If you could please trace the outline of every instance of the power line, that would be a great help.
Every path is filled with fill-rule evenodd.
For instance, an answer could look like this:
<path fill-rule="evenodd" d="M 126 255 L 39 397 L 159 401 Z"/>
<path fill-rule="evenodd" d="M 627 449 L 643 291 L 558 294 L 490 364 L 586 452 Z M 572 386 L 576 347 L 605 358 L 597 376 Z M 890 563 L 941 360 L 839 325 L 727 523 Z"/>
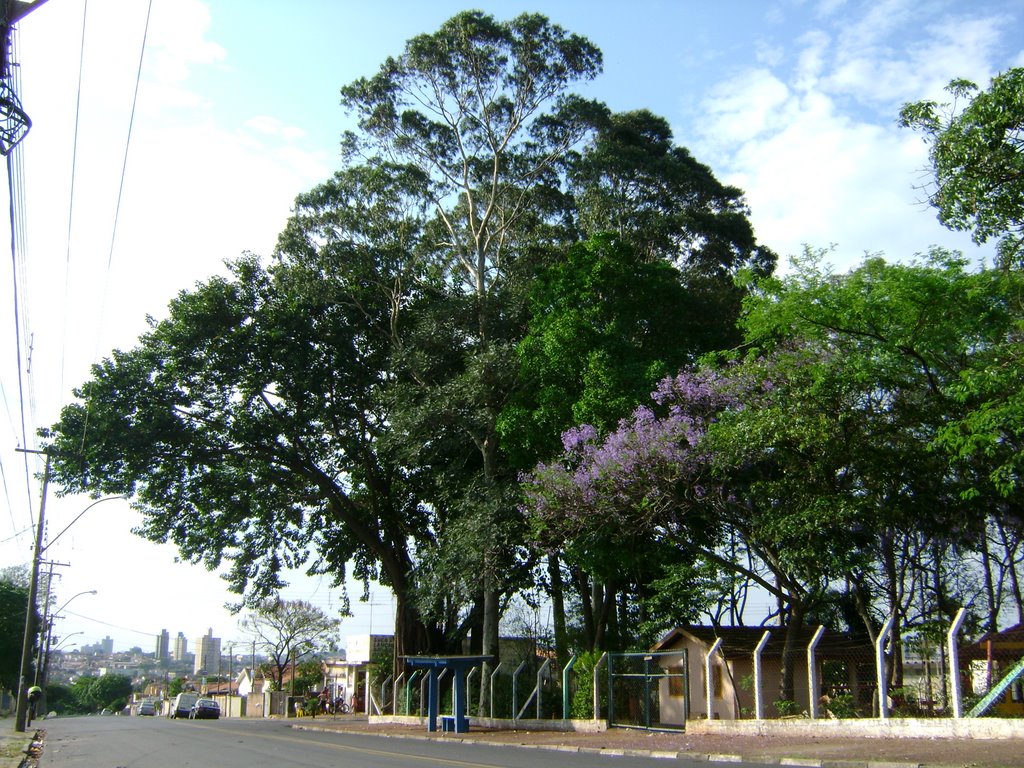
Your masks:
<path fill-rule="evenodd" d="M 132 104 L 120 176 L 119 187 L 116 203 L 103 290 L 101 295 L 99 320 L 97 334 L 97 349 L 99 334 L 103 326 L 115 245 L 129 152 L 134 124 L 134 120 L 150 22 L 152 6 L 152 0 L 149 0 L 137 68 Z M 81 445 L 84 451 L 89 425 L 89 408 L 87 399 L 86 409 L 81 438 Z M 94 354 L 94 361 L 99 355 Z"/>
<path fill-rule="evenodd" d="M 88 0 L 84 1 L 83 7 L 78 79 L 72 148 L 72 158 L 70 180 L 70 190 L 68 210 L 65 272 L 64 301 L 64 312 L 61 347 L 61 356 L 59 382 L 59 391 L 63 397 L 66 359 L 68 312 L 70 289 L 70 270 L 73 215 L 75 198 L 75 185 L 77 170 L 77 153 L 80 123 L 82 84 L 83 80 L 86 25 L 88 10 Z"/>
<path fill-rule="evenodd" d="M 126 627 L 79 614 L 67 610 L 65 613 L 87 621 L 120 630 L 150 637 L 154 637 L 159 636 L 160 632 L 144 631 Z"/>

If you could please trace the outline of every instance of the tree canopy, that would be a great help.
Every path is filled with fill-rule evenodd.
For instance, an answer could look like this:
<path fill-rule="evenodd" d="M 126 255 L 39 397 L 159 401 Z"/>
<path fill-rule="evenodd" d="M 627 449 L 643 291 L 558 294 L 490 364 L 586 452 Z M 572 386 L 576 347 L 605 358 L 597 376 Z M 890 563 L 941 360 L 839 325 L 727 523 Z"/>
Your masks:
<path fill-rule="evenodd" d="M 900 114 L 902 124 L 922 132 L 929 143 L 934 185 L 929 197 L 943 224 L 955 230 L 970 230 L 976 242 L 983 243 L 992 238 L 1000 239 L 1000 253 L 1004 263 L 1020 266 L 1024 241 L 1024 68 L 1012 68 L 994 77 L 986 91 L 966 79 L 955 79 L 945 88 L 955 101 L 945 104 L 924 100 L 904 105 Z"/>
<path fill-rule="evenodd" d="M 495 653 L 502 605 L 527 583 L 538 553 L 530 550 L 518 500 L 518 472 L 557 446 L 557 434 L 575 418 L 597 416 L 610 428 L 634 406 L 658 377 L 710 350 L 739 341 L 734 325 L 745 289 L 733 281 L 740 271 L 770 274 L 775 256 L 756 243 L 740 190 L 720 184 L 709 170 L 673 143 L 665 121 L 644 111 L 620 115 L 571 91 L 601 73 L 601 53 L 593 44 L 534 13 L 503 22 L 471 10 L 412 40 L 374 74 L 341 88 L 342 104 L 356 117 L 358 129 L 343 136 L 344 164 L 332 177 L 300 196 L 270 260 L 247 254 L 229 263 L 229 273 L 181 292 L 131 350 L 116 350 L 98 364 L 47 436 L 55 481 L 66 492 L 129 494 L 143 514 L 141 536 L 177 545 L 185 559 L 226 568 L 229 584 L 251 608 L 277 593 L 289 568 L 330 575 L 338 587 L 348 574 L 384 583 L 396 594 L 396 655 L 463 647 Z M 571 386 L 564 407 L 547 409 L 561 386 Z M 567 333 L 586 327 L 574 348 Z M 582 376 L 570 374 L 585 359 Z"/>
<path fill-rule="evenodd" d="M 276 674 L 273 678 L 275 689 L 280 690 L 287 666 L 296 664 L 310 653 L 329 649 L 337 643 L 340 620 L 329 615 L 309 602 L 300 600 L 290 601 L 277 598 L 266 600 L 256 606 L 239 624 L 240 629 L 251 636 L 254 640 L 267 654 Z"/>

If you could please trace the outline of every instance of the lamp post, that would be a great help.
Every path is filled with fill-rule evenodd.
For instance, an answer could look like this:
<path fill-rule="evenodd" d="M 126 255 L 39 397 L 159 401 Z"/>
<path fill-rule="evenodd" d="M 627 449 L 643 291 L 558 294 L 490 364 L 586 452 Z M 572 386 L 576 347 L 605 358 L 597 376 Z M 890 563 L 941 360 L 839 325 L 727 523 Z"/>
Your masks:
<path fill-rule="evenodd" d="M 126 499 L 125 495 L 118 495 L 101 498 L 89 505 L 67 526 L 44 547 L 42 543 L 48 485 L 50 476 L 50 455 L 43 451 L 24 449 L 16 449 L 20 452 L 45 454 L 46 458 L 42 486 L 40 507 L 33 547 L 33 553 L 28 595 L 16 707 L 15 732 L 25 732 L 28 708 L 27 682 L 32 665 L 32 652 L 34 644 L 36 610 L 39 570 L 42 554 L 87 511 L 99 503 L 114 499 Z"/>
<path fill-rule="evenodd" d="M 96 595 L 98 591 L 94 589 L 77 593 L 66 601 L 47 618 L 44 612 L 44 632 L 40 642 L 40 649 L 39 658 L 44 662 L 40 665 L 38 663 L 35 672 L 35 683 L 43 687 L 45 696 L 45 673 L 40 674 L 40 666 L 45 669 L 46 663 L 50 649 L 49 646 L 53 628 L 53 622 L 64 609 L 76 598 L 87 594 Z M 80 632 L 72 634 L 83 634 Z M 41 684 L 39 680 L 44 680 Z"/>
<path fill-rule="evenodd" d="M 44 635 L 40 645 L 40 650 L 35 670 L 36 685 L 41 688 L 39 710 L 46 713 L 46 687 L 48 679 L 48 670 L 51 651 L 52 632 L 55 619 L 59 618 L 59 613 L 76 598 L 87 594 L 96 595 L 98 591 L 94 589 L 80 592 L 74 595 L 66 601 L 51 615 L 44 627 Z M 85 634 L 81 632 L 75 632 L 64 637 L 62 641 L 75 635 Z"/>

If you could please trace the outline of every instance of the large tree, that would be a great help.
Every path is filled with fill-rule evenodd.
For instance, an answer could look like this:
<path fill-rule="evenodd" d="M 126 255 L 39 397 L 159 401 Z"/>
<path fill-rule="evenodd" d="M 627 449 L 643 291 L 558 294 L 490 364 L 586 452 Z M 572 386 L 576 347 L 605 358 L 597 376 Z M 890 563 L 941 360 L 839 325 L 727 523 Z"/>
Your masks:
<path fill-rule="evenodd" d="M 963 407 L 949 392 L 972 357 L 1012 326 L 997 274 L 969 274 L 962 259 L 936 251 L 925 264 L 889 265 L 875 258 L 845 276 L 833 275 L 812 258 L 799 262 L 789 277 L 759 282 L 747 304 L 744 326 L 751 349 L 719 370 L 668 378 L 657 390 L 658 405 L 642 408 L 604 439 L 591 427 L 566 432 L 566 452 L 556 461 L 538 467 L 526 489 L 542 543 L 570 541 L 575 548 L 608 547 L 607 540 L 631 551 L 637 537 L 653 546 L 666 541 L 690 561 L 700 556 L 776 595 L 792 640 L 806 618 L 822 605 L 833 582 L 845 579 L 858 586 L 868 632 L 874 629 L 873 594 L 883 615 L 894 612 L 905 618 L 922 580 L 920 563 L 939 547 L 974 546 L 985 529 L 988 506 L 964 500 L 971 469 L 954 467 L 931 446 L 945 423 Z M 788 646 L 783 698 L 790 698 L 795 645 Z M 928 598 L 937 604 L 950 597 L 937 592 Z"/>
<path fill-rule="evenodd" d="M 571 95 L 570 89 L 600 72 L 601 54 L 591 43 L 534 14 L 503 22 L 470 11 L 413 40 L 374 75 L 342 88 L 342 103 L 356 115 L 358 129 L 344 137 L 344 168 L 298 199 L 269 265 L 250 255 L 233 262 L 229 274 L 181 293 L 132 350 L 115 352 L 98 366 L 48 436 L 57 480 L 67 492 L 130 493 L 143 513 L 142 535 L 177 544 L 184 557 L 214 568 L 227 561 L 231 586 L 251 605 L 277 592 L 285 568 L 304 567 L 342 583 L 350 568 L 363 580 L 378 579 L 396 592 L 396 655 L 459 648 L 467 635 L 479 651 L 496 655 L 499 612 L 531 564 L 516 499 L 518 459 L 498 426 L 507 406 L 535 380 L 523 367 L 518 346 L 537 316 L 530 304 L 531 285 L 579 239 L 585 204 L 574 196 L 590 182 L 570 182 L 577 159 L 587 162 L 599 186 L 598 159 L 582 147 L 613 120 L 606 108 Z M 615 306 L 633 312 L 649 287 L 676 302 L 681 290 L 666 283 L 666 274 L 728 287 L 728 299 L 712 312 L 706 300 L 680 322 L 712 318 L 715 331 L 681 347 L 689 355 L 708 348 L 710 338 L 731 337 L 737 297 L 731 276 L 740 267 L 767 263 L 753 242 L 738 191 L 716 185 L 707 170 L 673 150 L 659 214 L 671 220 L 674 252 L 643 255 L 631 297 Z M 590 388 L 593 407 L 606 391 L 617 397 L 607 419 L 642 388 L 629 375 L 628 387 Z M 625 324 L 640 328 L 657 316 L 639 313 Z M 619 176 L 632 163 L 607 161 Z M 592 377 L 620 375 L 611 364 Z M 609 333 L 599 343 L 618 354 Z M 692 206 L 691 216 L 678 215 L 675 206 Z"/>
<path fill-rule="evenodd" d="M 456 357 L 412 360 L 402 394 L 405 414 L 395 422 L 417 444 L 431 446 L 416 462 L 436 479 L 430 502 L 457 530 L 464 575 L 476 574 L 481 652 L 497 656 L 500 595 L 517 585 L 506 577 L 513 572 L 518 523 L 511 494 L 515 477 L 500 454 L 497 419 L 515 379 L 513 345 L 520 332 L 514 324 L 520 264 L 530 244 L 545 241 L 544 228 L 558 208 L 556 161 L 589 131 L 590 117 L 604 109 L 569 95 L 566 89 L 601 72 L 601 52 L 587 40 L 567 32 L 538 14 L 525 14 L 505 23 L 473 10 L 454 16 L 435 33 L 411 39 L 402 55 L 387 60 L 374 77 L 356 81 L 342 89 L 343 103 L 357 115 L 360 132 L 345 137 L 351 158 L 355 153 L 415 166 L 423 172 L 435 216 L 427 245 L 442 283 L 436 290 L 446 295 L 442 333 Z M 438 331 L 432 298 L 426 296 L 428 328 Z"/>
<path fill-rule="evenodd" d="M 381 391 L 387 378 L 388 345 L 368 330 L 365 315 L 371 302 L 354 300 L 367 277 L 354 249 L 341 245 L 353 258 L 340 259 L 331 283 L 313 281 L 304 271 L 280 266 L 268 273 L 251 257 L 232 265 L 233 278 L 211 280 L 173 300 L 167 319 L 155 322 L 133 350 L 115 353 L 94 367 L 93 378 L 77 392 L 80 402 L 67 406 L 50 440 L 54 477 L 67 492 L 130 494 L 145 517 L 139 532 L 151 540 L 175 542 L 185 558 L 215 568 L 227 560 L 231 587 L 253 603 L 278 592 L 283 570 L 305 566 L 342 584 L 351 562 L 358 578 L 377 578 L 394 589 L 398 603 L 396 634 L 412 648 L 430 648 L 430 628 L 406 610 L 416 538 L 429 535 L 426 513 L 410 490 L 402 470 L 378 439 L 388 428 L 388 405 Z"/>
<path fill-rule="evenodd" d="M 1019 274 L 1024 258 L 1024 68 L 1013 68 L 994 77 L 985 91 L 970 81 L 957 78 L 946 87 L 954 102 L 942 104 L 927 100 L 906 104 L 901 111 L 901 123 L 922 132 L 929 145 L 933 177 L 929 198 L 944 225 L 954 230 L 969 230 L 977 243 L 998 239 L 999 255 L 1007 282 L 1002 291 L 1005 308 L 1016 316 L 1017 324 L 1007 329 L 1000 339 L 990 338 L 953 391 L 969 407 L 962 418 L 948 424 L 942 434 L 942 445 L 962 459 L 997 456 L 984 483 L 1005 495 L 1015 494 L 1021 485 L 1024 426 L 1022 333 L 1024 309 L 1018 288 Z"/>
<path fill-rule="evenodd" d="M 328 649 L 337 642 L 340 621 L 308 602 L 300 600 L 292 601 L 272 598 L 259 603 L 239 624 L 240 629 L 251 637 L 267 654 L 276 673 L 273 679 L 275 690 L 281 690 L 287 666 L 297 664 L 304 657 L 316 651 Z"/>

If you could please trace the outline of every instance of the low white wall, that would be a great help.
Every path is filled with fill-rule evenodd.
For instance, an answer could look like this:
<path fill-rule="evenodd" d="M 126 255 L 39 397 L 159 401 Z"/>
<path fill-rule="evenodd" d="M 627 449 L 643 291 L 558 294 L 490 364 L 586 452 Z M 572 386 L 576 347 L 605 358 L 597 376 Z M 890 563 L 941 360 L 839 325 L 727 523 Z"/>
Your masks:
<path fill-rule="evenodd" d="M 510 719 L 469 717 L 470 727 L 484 728 L 496 730 L 517 730 L 595 733 L 607 730 L 607 720 L 562 720 L 554 719 L 548 720 L 524 719 L 514 720 Z M 370 725 L 384 725 L 389 724 L 426 726 L 426 719 L 416 716 L 381 715 L 369 717 Z"/>
<path fill-rule="evenodd" d="M 983 739 L 1024 739 L 1024 719 L 988 718 L 894 718 L 886 720 L 870 719 L 803 719 L 747 721 L 687 721 L 686 732 L 693 734 L 786 736 L 892 738 L 960 738 Z"/>

